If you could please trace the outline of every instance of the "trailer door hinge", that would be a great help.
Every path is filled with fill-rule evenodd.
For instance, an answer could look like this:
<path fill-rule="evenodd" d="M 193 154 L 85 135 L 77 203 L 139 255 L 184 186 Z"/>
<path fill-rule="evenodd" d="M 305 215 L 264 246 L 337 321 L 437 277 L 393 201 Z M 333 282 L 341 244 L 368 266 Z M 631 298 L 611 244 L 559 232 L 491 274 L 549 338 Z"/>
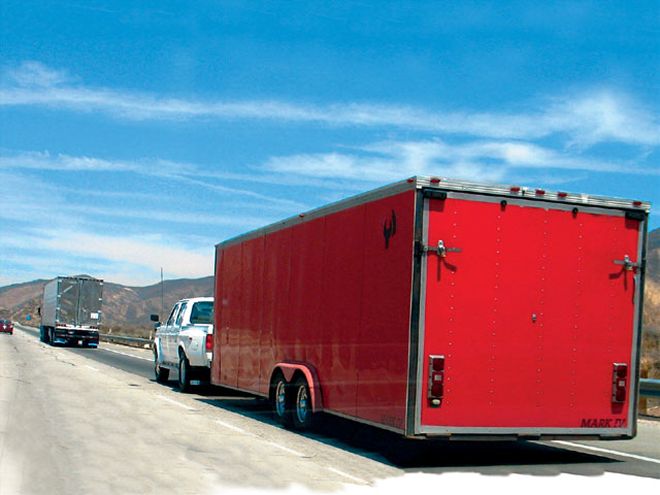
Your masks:
<path fill-rule="evenodd" d="M 423 252 L 426 253 L 431 252 L 435 252 L 439 257 L 444 258 L 448 255 L 446 254 L 452 252 L 458 253 L 462 252 L 462 248 L 450 247 L 446 247 L 443 240 L 439 240 L 436 246 L 423 246 Z"/>
<path fill-rule="evenodd" d="M 641 267 L 641 263 L 633 262 L 627 254 L 625 254 L 623 260 L 614 260 L 613 263 L 619 265 L 623 265 L 625 271 L 631 271 L 634 269 L 632 268 L 637 268 Z"/>

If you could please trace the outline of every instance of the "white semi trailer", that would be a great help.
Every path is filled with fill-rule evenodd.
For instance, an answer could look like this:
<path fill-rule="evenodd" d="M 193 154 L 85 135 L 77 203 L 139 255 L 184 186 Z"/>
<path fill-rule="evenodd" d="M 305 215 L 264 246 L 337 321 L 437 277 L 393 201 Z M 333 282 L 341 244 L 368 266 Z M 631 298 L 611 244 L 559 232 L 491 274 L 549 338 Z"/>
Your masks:
<path fill-rule="evenodd" d="M 54 345 L 59 344 L 98 347 L 99 341 L 99 327 L 102 315 L 102 299 L 103 281 L 95 278 L 80 276 L 73 277 L 58 277 L 49 282 L 44 286 L 42 302 L 39 312 L 41 318 L 40 333 L 40 341 Z"/>

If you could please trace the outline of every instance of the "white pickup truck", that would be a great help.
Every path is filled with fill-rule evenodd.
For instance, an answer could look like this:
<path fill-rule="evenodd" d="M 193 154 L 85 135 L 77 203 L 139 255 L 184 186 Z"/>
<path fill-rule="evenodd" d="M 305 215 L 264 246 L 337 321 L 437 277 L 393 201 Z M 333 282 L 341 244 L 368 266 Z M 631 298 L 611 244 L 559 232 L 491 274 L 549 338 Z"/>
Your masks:
<path fill-rule="evenodd" d="M 213 322 L 213 297 L 202 297 L 179 300 L 174 306 L 166 322 L 160 323 L 157 315 L 151 315 L 152 321 L 156 321 L 157 331 L 153 343 L 155 379 L 160 383 L 166 383 L 169 378 L 170 370 L 178 370 L 178 386 L 180 391 L 187 392 L 194 385 L 200 385 L 209 381 L 212 354 Z"/>

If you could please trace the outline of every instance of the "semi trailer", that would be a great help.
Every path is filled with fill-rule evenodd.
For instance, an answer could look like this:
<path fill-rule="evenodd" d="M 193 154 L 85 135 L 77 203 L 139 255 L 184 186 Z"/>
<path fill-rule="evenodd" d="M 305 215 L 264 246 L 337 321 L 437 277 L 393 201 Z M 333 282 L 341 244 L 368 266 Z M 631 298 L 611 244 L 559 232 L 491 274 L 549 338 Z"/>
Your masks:
<path fill-rule="evenodd" d="M 648 202 L 507 185 L 484 184 L 433 177 L 413 177 L 261 228 L 217 244 L 215 252 L 215 330 L 211 382 L 268 399 L 277 418 L 287 427 L 310 428 L 319 412 L 340 416 L 412 437 L 458 439 L 629 439 L 635 436 L 646 232 L 650 206 Z"/>
<path fill-rule="evenodd" d="M 99 343 L 99 328 L 102 318 L 102 299 L 103 281 L 95 278 L 82 276 L 58 277 L 46 283 L 43 289 L 42 302 L 38 312 L 41 318 L 40 331 L 40 341 L 54 345 L 59 344 L 98 347 Z"/>

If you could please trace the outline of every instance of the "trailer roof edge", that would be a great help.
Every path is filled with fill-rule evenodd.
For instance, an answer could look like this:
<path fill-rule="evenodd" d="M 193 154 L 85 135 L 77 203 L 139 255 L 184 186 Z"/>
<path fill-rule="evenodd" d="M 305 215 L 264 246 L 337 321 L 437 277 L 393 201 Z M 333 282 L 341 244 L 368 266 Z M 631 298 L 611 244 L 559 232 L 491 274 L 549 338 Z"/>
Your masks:
<path fill-rule="evenodd" d="M 640 211 L 648 215 L 652 203 L 645 201 L 559 191 L 554 191 L 524 186 L 483 183 L 460 180 L 434 176 L 414 176 L 409 178 L 340 200 L 252 230 L 217 243 L 214 247 L 225 246 L 259 237 L 266 234 L 371 201 L 410 190 L 429 188 L 442 190 L 484 194 L 561 204 L 569 204 L 579 206 L 598 206 L 608 208 Z"/>

